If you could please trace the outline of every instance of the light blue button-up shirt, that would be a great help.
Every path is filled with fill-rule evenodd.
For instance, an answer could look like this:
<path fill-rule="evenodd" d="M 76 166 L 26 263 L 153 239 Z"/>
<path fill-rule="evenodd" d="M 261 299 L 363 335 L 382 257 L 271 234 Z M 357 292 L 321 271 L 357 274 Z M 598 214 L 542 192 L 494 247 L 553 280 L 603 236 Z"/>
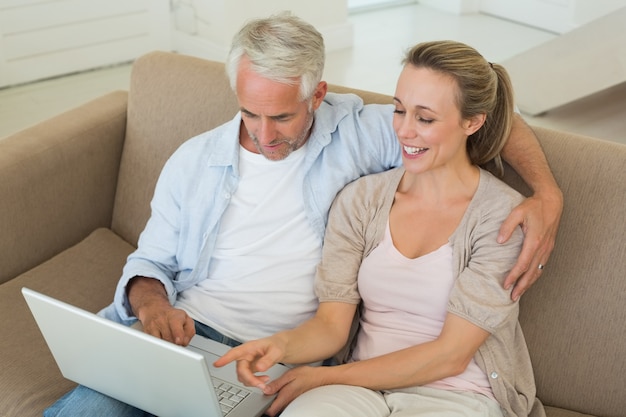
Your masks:
<path fill-rule="evenodd" d="M 129 280 L 136 276 L 146 276 L 160 280 L 166 289 L 171 303 L 175 302 L 178 293 L 193 286 L 208 276 L 208 271 L 222 216 L 238 184 L 239 134 L 241 115 L 237 114 L 233 120 L 217 128 L 188 140 L 168 160 L 159 178 L 151 204 L 152 214 L 139 239 L 138 248 L 128 259 L 117 287 L 113 304 L 103 310 L 102 315 L 115 321 L 129 324 L 135 321 L 126 296 L 126 287 Z M 303 165 L 303 196 L 306 213 L 313 229 L 323 239 L 329 209 L 337 193 L 348 183 L 364 175 L 389 169 L 401 164 L 400 147 L 392 127 L 393 105 L 363 105 L 362 100 L 354 95 L 328 93 L 316 114 Z"/>

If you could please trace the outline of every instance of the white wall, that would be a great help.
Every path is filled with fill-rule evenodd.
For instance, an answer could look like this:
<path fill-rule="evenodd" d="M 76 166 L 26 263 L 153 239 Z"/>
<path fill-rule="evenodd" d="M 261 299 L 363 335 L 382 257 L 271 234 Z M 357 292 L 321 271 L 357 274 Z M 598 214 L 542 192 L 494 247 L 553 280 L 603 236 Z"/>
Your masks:
<path fill-rule="evenodd" d="M 273 0 L 41 0 L 0 0 L 0 86 L 14 85 L 133 60 L 144 53 L 154 50 L 171 50 L 221 61 L 225 59 L 233 35 L 248 19 L 265 16 L 283 10 L 289 10 L 311 23 L 323 34 L 327 51 L 350 47 L 353 43 L 353 31 L 347 17 L 347 0 L 317 0 L 313 1 Z"/>
<path fill-rule="evenodd" d="M 180 52 L 220 61 L 225 59 L 232 37 L 246 21 L 253 18 L 262 17 L 287 9 L 312 24 L 323 34 L 327 51 L 350 47 L 353 43 L 352 25 L 347 20 L 347 0 L 326 0 L 304 1 L 282 0 L 172 0 L 173 34 L 173 49 Z"/>
<path fill-rule="evenodd" d="M 169 0 L 0 0 L 0 86 L 12 85 L 131 60 L 142 54 L 155 49 L 170 49 Z"/>
<path fill-rule="evenodd" d="M 419 3 L 436 9 L 458 14 L 463 13 L 472 13 L 481 12 L 490 14 L 557 33 L 562 34 L 584 25 L 600 17 L 626 6 L 626 0 L 418 0 Z"/>
<path fill-rule="evenodd" d="M 626 0 L 576 0 L 575 2 L 576 6 L 574 12 L 573 21 L 576 26 L 579 26 L 589 22 L 597 18 L 601 17 L 626 6 Z M 626 29 L 626 22 L 624 22 L 623 29 Z"/>
<path fill-rule="evenodd" d="M 440 10 L 455 14 L 474 13 L 478 12 L 480 9 L 480 0 L 419 0 L 418 3 L 427 6 Z"/>

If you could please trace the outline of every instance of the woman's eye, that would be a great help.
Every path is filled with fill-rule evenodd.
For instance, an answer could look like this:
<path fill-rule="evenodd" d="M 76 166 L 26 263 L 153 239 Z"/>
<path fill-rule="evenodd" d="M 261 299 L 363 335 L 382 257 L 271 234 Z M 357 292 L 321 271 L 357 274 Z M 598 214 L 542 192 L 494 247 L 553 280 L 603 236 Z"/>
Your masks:
<path fill-rule="evenodd" d="M 405 111 L 397 109 L 396 110 L 395 108 L 394 113 L 400 115 L 404 115 L 405 113 Z"/>
<path fill-rule="evenodd" d="M 431 119 L 427 119 L 420 117 L 419 116 L 418 120 L 423 123 L 428 124 L 432 123 L 435 120 Z"/>

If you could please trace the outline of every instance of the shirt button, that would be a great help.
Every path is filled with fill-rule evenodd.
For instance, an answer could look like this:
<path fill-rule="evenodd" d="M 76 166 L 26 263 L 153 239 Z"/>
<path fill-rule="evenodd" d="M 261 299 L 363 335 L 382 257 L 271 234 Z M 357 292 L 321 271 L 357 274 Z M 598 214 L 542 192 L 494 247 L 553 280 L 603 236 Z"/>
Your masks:
<path fill-rule="evenodd" d="M 494 372 L 491 373 L 490 377 L 493 379 L 497 379 L 498 377 L 498 373 L 494 371 Z"/>
<path fill-rule="evenodd" d="M 223 195 L 225 199 L 229 199 L 231 198 L 231 194 L 226 192 L 227 193 L 223 193 L 225 194 Z"/>

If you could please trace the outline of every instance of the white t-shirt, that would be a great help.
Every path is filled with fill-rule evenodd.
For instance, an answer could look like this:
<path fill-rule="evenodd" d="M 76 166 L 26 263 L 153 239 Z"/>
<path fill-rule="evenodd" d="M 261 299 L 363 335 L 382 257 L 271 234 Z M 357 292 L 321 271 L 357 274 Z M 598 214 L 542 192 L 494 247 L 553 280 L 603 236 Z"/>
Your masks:
<path fill-rule="evenodd" d="M 240 182 L 223 217 L 207 279 L 179 294 L 176 306 L 189 312 L 191 317 L 214 328 L 226 336 L 242 341 L 264 337 L 281 330 L 294 327 L 313 315 L 319 304 L 312 288 L 315 268 L 320 259 L 322 243 L 310 225 L 305 213 L 302 188 L 303 181 L 300 166 L 305 156 L 305 145 L 281 161 L 271 161 L 262 156 L 241 148 L 239 160 Z"/>

